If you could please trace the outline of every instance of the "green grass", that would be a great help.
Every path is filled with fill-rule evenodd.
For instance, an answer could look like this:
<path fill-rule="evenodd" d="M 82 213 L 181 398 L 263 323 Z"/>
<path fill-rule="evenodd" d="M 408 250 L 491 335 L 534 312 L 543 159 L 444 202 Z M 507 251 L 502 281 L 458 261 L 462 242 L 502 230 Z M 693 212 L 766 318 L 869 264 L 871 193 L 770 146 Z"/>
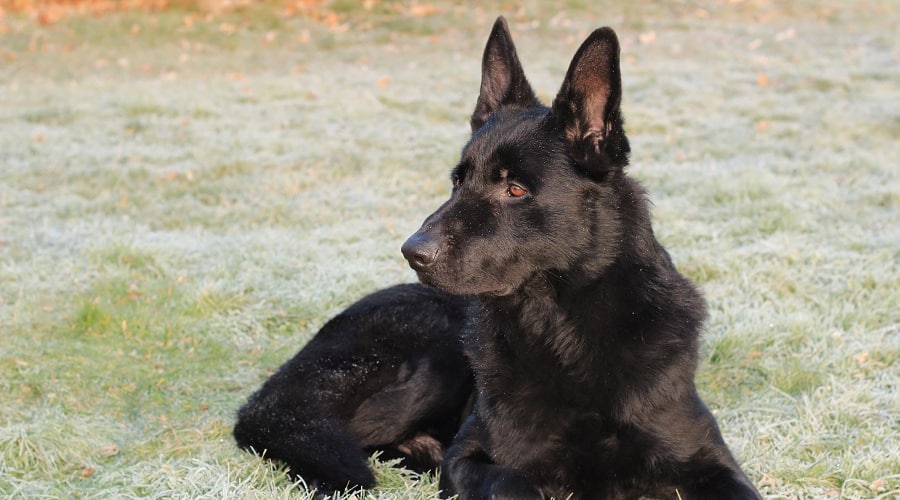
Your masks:
<path fill-rule="evenodd" d="M 657 232 L 682 269 L 702 286 L 711 308 L 697 383 L 747 472 L 768 498 L 895 498 L 900 495 L 900 182 L 900 88 L 895 33 L 897 14 L 891 1 L 833 2 L 632 2 L 506 2 L 469 8 L 439 0 L 437 16 L 414 17 L 380 2 L 369 12 L 352 2 L 335 3 L 343 27 L 337 31 L 264 5 L 219 15 L 177 11 L 74 18 L 46 27 L 10 14 L 1 18 L 0 117 L 0 495 L 16 497 L 175 497 L 304 498 L 283 471 L 236 449 L 230 436 L 235 410 L 263 379 L 303 345 L 326 319 L 363 294 L 382 286 L 415 279 L 399 255 L 399 245 L 448 194 L 447 175 L 468 132 L 467 120 L 477 93 L 482 45 L 496 14 L 507 14 L 527 73 L 541 96 L 552 99 L 576 46 L 595 26 L 612 25 L 623 39 L 624 110 L 634 151 L 631 170 L 652 192 Z M 434 498 L 437 482 L 376 462 L 380 488 L 344 498 Z"/>

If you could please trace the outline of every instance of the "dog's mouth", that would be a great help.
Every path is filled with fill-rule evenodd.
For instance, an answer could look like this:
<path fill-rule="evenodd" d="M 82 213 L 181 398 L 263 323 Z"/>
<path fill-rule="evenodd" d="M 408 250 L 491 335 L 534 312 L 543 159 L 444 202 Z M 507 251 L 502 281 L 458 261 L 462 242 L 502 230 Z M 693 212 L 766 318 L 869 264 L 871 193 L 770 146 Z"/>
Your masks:
<path fill-rule="evenodd" d="M 466 273 L 458 272 L 445 273 L 430 271 L 415 270 L 418 278 L 421 283 L 427 286 L 438 288 L 450 293 L 457 295 L 494 297 L 502 297 L 511 295 L 515 293 L 518 287 L 513 285 L 496 282 L 493 280 L 469 280 L 463 279 Z M 448 275 L 453 277 L 448 280 Z"/>
<path fill-rule="evenodd" d="M 519 288 L 518 284 L 513 285 L 500 279 L 496 274 L 480 269 L 479 264 L 472 262 L 467 265 L 461 262 L 454 264 L 445 245 L 420 233 L 415 233 L 403 244 L 401 251 L 411 267 L 416 273 L 421 283 L 458 295 L 501 297 L 513 294 Z M 469 259 L 475 261 L 480 259 Z"/>

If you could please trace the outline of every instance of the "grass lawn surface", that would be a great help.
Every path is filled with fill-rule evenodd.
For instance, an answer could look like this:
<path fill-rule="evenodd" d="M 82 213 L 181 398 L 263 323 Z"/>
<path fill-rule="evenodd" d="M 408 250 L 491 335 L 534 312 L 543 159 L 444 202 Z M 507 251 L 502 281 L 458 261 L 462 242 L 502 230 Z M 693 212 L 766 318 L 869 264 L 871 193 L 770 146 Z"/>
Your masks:
<path fill-rule="evenodd" d="M 179 9 L 68 16 L 48 24 L 9 10 L 0 18 L 0 495 L 21 498 L 304 498 L 282 470 L 236 448 L 230 435 L 236 409 L 271 372 L 303 346 L 325 320 L 369 290 L 415 279 L 399 252 L 401 243 L 450 192 L 448 174 L 464 141 L 478 89 L 482 46 L 497 14 L 506 14 L 528 76 L 545 102 L 553 98 L 577 45 L 597 26 L 612 25 L 621 38 L 626 126 L 633 148 L 631 171 L 652 192 L 656 232 L 684 272 L 700 284 L 711 307 L 697 384 L 744 469 L 768 498 L 898 498 L 900 494 L 900 251 L 900 12 L 895 1 L 482 2 L 476 7 L 439 0 L 430 3 L 344 2 L 251 5 L 225 12 Z M 379 488 L 344 498 L 435 498 L 437 482 L 376 461 Z"/>

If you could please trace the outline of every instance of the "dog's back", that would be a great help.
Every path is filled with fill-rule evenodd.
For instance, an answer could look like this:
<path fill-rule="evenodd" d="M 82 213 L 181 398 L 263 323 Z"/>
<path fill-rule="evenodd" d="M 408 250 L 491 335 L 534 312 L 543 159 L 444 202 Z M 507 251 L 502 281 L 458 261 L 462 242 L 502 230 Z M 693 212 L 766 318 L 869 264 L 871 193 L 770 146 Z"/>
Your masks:
<path fill-rule="evenodd" d="M 327 322 L 309 343 L 264 383 L 239 410 L 234 435 L 238 445 L 287 464 L 292 477 L 302 478 L 310 488 L 325 494 L 348 487 L 373 487 L 376 481 L 366 461 L 373 451 L 380 451 L 382 459 L 401 458 L 405 466 L 420 472 L 435 468 L 468 410 L 472 381 L 470 369 L 463 357 L 459 336 L 467 305 L 465 299 L 415 284 L 394 286 L 366 296 Z"/>

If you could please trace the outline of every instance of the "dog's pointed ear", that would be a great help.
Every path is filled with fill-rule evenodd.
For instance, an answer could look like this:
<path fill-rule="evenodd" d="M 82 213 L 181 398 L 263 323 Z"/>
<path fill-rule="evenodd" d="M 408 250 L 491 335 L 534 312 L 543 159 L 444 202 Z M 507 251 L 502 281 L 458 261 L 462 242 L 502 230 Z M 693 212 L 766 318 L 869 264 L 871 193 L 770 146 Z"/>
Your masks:
<path fill-rule="evenodd" d="M 525 108 L 540 104 L 525 76 L 505 19 L 501 16 L 497 18 L 486 45 L 482 62 L 482 76 L 480 92 L 470 123 L 473 132 L 480 128 L 488 119 L 492 113 L 505 106 Z"/>
<path fill-rule="evenodd" d="M 620 106 L 622 91 L 619 55 L 619 44 L 615 32 L 610 28 L 599 28 L 588 37 L 575 54 L 561 88 L 551 108 L 551 114 L 571 145 L 573 157 L 577 164 L 592 178 L 601 179 L 612 170 L 620 170 L 627 165 L 630 148 L 624 132 Z"/>

